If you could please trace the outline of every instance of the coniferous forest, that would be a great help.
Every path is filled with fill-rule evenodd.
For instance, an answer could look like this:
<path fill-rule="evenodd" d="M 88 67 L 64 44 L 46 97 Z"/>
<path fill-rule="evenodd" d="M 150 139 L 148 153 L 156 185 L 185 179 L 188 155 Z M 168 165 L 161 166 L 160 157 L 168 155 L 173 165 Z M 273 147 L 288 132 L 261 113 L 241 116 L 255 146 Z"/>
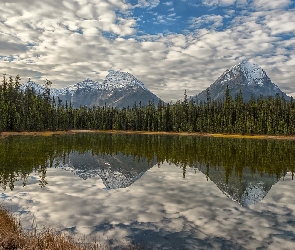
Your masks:
<path fill-rule="evenodd" d="M 295 105 L 292 97 L 288 101 L 279 95 L 266 98 L 262 96 L 257 99 L 253 98 L 247 102 L 243 100 L 241 91 L 236 97 L 231 97 L 227 88 L 225 100 L 221 101 L 211 101 L 209 92 L 207 92 L 207 101 L 198 103 L 188 99 L 185 92 L 183 100 L 172 103 L 160 102 L 156 104 L 151 101 L 148 106 L 142 107 L 140 103 L 136 103 L 131 107 L 121 109 L 107 106 L 86 108 L 88 107 L 72 108 L 71 103 L 62 103 L 60 99 L 55 99 L 50 96 L 50 81 L 45 81 L 46 92 L 37 94 L 33 89 L 20 90 L 20 76 L 6 78 L 4 75 L 0 88 L 0 131 L 49 131 L 79 129 L 109 130 L 153 131 L 184 132 L 223 133 L 252 134 L 283 135 L 295 135 Z"/>

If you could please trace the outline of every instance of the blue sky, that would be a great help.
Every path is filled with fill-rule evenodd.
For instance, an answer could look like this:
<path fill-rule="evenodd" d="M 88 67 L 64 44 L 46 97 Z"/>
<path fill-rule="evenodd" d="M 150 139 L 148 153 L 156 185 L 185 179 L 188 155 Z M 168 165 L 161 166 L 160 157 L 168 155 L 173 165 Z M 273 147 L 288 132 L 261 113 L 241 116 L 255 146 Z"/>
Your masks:
<path fill-rule="evenodd" d="M 14 76 L 18 73 L 25 82 L 28 78 L 42 84 L 45 79 L 50 79 L 55 87 L 61 87 L 81 81 L 88 78 L 102 82 L 110 69 L 126 71 L 131 73 L 140 80 L 154 93 L 167 101 L 183 98 L 184 89 L 190 95 L 195 95 L 209 86 L 228 68 L 244 60 L 249 60 L 260 65 L 277 85 L 288 94 L 295 96 L 295 69 L 295 1 L 289 0 L 163 0 L 42 0 L 14 0 L 6 1 L 0 0 L 0 73 Z"/>

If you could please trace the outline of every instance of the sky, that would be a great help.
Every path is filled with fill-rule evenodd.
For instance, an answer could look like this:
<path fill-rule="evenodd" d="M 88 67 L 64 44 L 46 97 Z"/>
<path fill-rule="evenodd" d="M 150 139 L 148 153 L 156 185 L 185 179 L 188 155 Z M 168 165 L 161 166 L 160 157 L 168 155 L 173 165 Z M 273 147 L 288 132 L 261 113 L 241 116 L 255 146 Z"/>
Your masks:
<path fill-rule="evenodd" d="M 149 89 L 165 101 L 171 101 L 183 98 L 184 90 L 189 95 L 196 95 L 215 81 L 226 69 L 246 59 L 262 67 L 273 82 L 289 95 L 295 96 L 295 0 L 289 0 L 112 0 L 0 0 L 0 73 L 15 77 L 18 73 L 24 83 L 29 79 L 43 85 L 45 78 L 53 82 L 52 87 L 64 87 L 81 81 L 88 78 L 102 82 L 110 69 L 131 73 Z"/>

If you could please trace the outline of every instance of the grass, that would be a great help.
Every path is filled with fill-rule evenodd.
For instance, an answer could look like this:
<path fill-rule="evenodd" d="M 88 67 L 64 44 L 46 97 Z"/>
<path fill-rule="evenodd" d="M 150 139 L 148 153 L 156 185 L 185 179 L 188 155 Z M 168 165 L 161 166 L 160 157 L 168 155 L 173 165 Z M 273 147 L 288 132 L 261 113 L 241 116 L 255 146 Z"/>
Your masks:
<path fill-rule="evenodd" d="M 0 132 L 0 138 L 4 138 L 10 136 L 18 135 L 29 136 L 42 136 L 49 137 L 53 135 L 63 135 L 67 134 L 86 133 L 102 133 L 125 134 L 134 134 L 167 135 L 174 135 L 191 136 L 195 136 L 218 137 L 229 138 L 252 139 L 268 139 L 291 140 L 295 140 L 295 135 L 268 135 L 246 134 L 221 134 L 194 132 L 163 132 L 141 131 L 131 131 L 109 130 L 69 130 L 67 131 L 53 131 L 31 132 Z"/>
<path fill-rule="evenodd" d="M 112 248 L 101 244 L 97 242 L 90 243 L 82 242 L 75 242 L 71 236 L 60 233 L 53 229 L 45 229 L 41 230 L 27 231 L 23 229 L 21 223 L 8 209 L 1 205 L 0 206 L 0 250 L 108 250 Z M 139 246 L 123 246 L 119 249 L 130 250 L 142 250 L 143 248 Z"/>
<path fill-rule="evenodd" d="M 263 135 L 250 135 L 234 134 L 213 134 L 210 136 L 215 137 L 229 138 L 233 138 L 250 139 L 262 139 L 273 138 L 277 138 L 278 140 L 278 137 Z"/>

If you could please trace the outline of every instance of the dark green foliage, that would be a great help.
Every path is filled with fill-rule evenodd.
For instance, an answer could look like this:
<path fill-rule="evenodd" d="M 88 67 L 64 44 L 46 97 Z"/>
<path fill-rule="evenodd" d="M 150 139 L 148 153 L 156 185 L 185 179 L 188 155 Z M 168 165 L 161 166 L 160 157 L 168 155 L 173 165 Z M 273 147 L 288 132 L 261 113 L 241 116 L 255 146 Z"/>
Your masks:
<path fill-rule="evenodd" d="M 24 92 L 20 91 L 20 79 L 18 75 L 15 79 L 4 77 L 0 89 L 0 131 L 34 131 L 84 129 L 107 130 L 122 130 L 187 132 L 231 133 L 248 134 L 291 135 L 295 134 L 295 105 L 293 99 L 286 101 L 282 96 L 270 97 L 267 100 L 260 96 L 257 100 L 253 97 L 249 102 L 244 102 L 241 91 L 234 99 L 229 94 L 228 88 L 226 91 L 226 97 L 224 101 L 211 101 L 210 94 L 207 90 L 207 102 L 195 103 L 190 99 L 189 101 L 185 92 L 184 101 L 179 101 L 174 104 L 167 104 L 160 102 L 157 104 L 150 102 L 148 106 L 144 107 L 136 103 L 131 107 L 120 109 L 106 106 L 89 108 L 85 107 L 81 107 L 78 109 L 72 107 L 71 103 L 62 104 L 60 99 L 55 100 L 51 98 L 49 89 L 51 82 L 46 80 L 45 85 L 46 90 L 43 94 L 35 93 L 33 89 L 26 89 Z"/>

